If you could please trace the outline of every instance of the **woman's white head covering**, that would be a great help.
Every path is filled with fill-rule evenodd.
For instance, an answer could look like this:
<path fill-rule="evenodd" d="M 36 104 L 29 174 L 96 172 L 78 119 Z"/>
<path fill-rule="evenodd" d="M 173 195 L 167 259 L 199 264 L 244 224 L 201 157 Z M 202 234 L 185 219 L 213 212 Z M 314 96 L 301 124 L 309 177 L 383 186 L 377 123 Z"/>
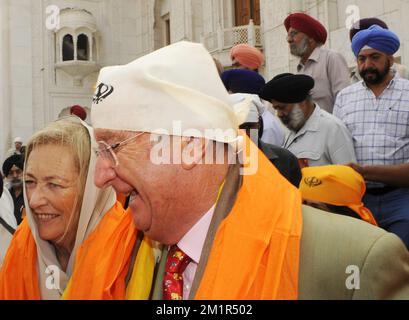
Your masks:
<path fill-rule="evenodd" d="M 114 191 L 111 187 L 101 190 L 94 185 L 94 181 L 96 156 L 92 149 L 97 146 L 94 138 L 93 129 L 77 117 L 69 117 L 56 121 L 61 121 L 67 119 L 81 123 L 88 131 L 91 141 L 91 150 L 89 167 L 87 176 L 85 186 L 75 243 L 74 248 L 71 254 L 66 272 L 62 271 L 56 255 L 54 247 L 50 242 L 42 240 L 39 235 L 37 225 L 34 219 L 33 214 L 29 206 L 24 185 L 24 197 L 28 222 L 37 246 L 38 262 L 38 270 L 39 286 L 42 299 L 47 300 L 55 300 L 60 299 L 67 285 L 73 271 L 75 256 L 78 249 L 83 242 L 96 227 L 108 210 L 112 208 L 116 201 L 116 195 Z"/>

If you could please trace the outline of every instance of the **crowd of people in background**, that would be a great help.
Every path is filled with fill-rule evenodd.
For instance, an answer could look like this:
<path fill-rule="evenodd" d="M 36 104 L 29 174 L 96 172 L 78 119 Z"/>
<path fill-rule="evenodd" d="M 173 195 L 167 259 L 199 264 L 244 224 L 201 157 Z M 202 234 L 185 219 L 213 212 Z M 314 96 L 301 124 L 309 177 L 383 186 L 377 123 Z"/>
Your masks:
<path fill-rule="evenodd" d="M 237 69 L 227 70 L 221 75 L 227 90 L 233 93 L 257 93 L 264 103 L 268 101 L 276 112 L 263 108 L 268 116 L 276 119 L 266 121 L 272 125 L 273 137 L 283 137 L 282 128 L 275 127 L 277 118 L 288 129 L 285 140 L 279 143 L 274 139 L 265 142 L 282 147 L 297 157 L 301 168 L 334 165 L 347 165 L 366 179 L 366 187 L 361 199 L 373 213 L 379 226 L 398 235 L 409 248 L 409 204 L 407 172 L 409 157 L 408 106 L 407 87 L 409 83 L 405 67 L 396 63 L 393 56 L 400 48 L 400 40 L 388 27 L 385 22 L 377 18 L 367 18 L 356 22 L 350 32 L 350 38 L 353 52 L 357 59 L 357 65 L 350 73 L 345 59 L 341 54 L 323 47 L 327 39 L 327 31 L 320 22 L 303 13 L 294 13 L 287 17 L 284 24 L 288 34 L 287 39 L 291 54 L 300 59 L 296 74 L 287 73 L 278 75 L 261 87 L 264 79 L 256 72 L 263 64 L 263 54 L 255 48 L 248 45 L 240 45 L 232 49 L 232 63 Z M 374 176 L 369 174 L 375 170 Z M 265 136 L 261 132 L 262 140 Z"/>
<path fill-rule="evenodd" d="M 31 137 L 26 148 L 20 136 L 14 139 L 14 148 L 9 150 L 2 167 L 3 176 L 0 199 L 0 299 L 227 299 L 290 299 L 409 298 L 409 88 L 408 71 L 393 60 L 400 47 L 400 39 L 383 21 L 373 18 L 359 20 L 350 31 L 350 45 L 358 63 L 351 73 L 343 55 L 324 47 L 329 33 L 320 22 L 305 13 L 293 13 L 283 21 L 290 53 L 300 59 L 295 73 L 283 73 L 266 80 L 259 72 L 264 63 L 263 53 L 252 45 L 240 44 L 231 49 L 231 67 L 226 70 L 199 45 L 181 42 L 141 58 L 128 65 L 102 69 L 98 85 L 106 86 L 108 95 L 94 98 L 91 126 L 85 123 L 87 112 L 77 104 L 69 110 L 73 117 L 56 121 Z M 182 120 L 195 129 L 243 129 L 244 144 L 253 143 L 258 146 L 259 168 L 253 177 L 238 178 L 238 167 L 215 164 L 203 166 L 195 164 L 209 152 L 203 141 L 232 148 L 233 140 L 209 135 L 172 137 L 170 144 L 199 150 L 193 163 L 167 167 L 149 165 L 147 132 L 154 135 L 157 129 L 166 129 L 170 120 Z M 334 263 L 363 264 L 372 259 L 361 281 L 363 289 L 352 294 L 342 288 L 342 270 Z M 61 286 L 52 290 L 45 286 L 48 265 L 59 265 Z M 226 110 L 226 106 L 246 106 L 246 117 Z M 379 269 L 386 273 L 374 280 Z M 240 252 L 233 248 L 240 242 Z M 323 279 L 330 282 L 321 287 Z M 313 273 L 317 279 L 307 279 Z"/>

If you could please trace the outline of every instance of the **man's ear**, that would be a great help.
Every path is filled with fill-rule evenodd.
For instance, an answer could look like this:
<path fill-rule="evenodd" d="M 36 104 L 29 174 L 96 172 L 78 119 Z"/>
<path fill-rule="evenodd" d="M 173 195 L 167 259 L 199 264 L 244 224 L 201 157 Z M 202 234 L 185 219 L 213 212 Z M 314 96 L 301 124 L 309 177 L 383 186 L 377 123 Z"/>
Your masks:
<path fill-rule="evenodd" d="M 394 56 L 388 56 L 388 57 L 390 64 L 391 68 L 395 63 L 395 59 Z"/>
<path fill-rule="evenodd" d="M 314 47 L 314 48 L 318 46 L 318 45 L 317 41 L 313 38 L 306 36 L 308 37 L 308 41 L 310 48 Z"/>
<path fill-rule="evenodd" d="M 196 165 L 205 163 L 204 158 L 205 160 L 206 150 L 207 144 L 205 139 L 201 138 L 186 137 L 182 137 L 182 142 L 181 146 L 182 150 L 182 166 L 185 170 L 189 170 L 193 169 Z"/>

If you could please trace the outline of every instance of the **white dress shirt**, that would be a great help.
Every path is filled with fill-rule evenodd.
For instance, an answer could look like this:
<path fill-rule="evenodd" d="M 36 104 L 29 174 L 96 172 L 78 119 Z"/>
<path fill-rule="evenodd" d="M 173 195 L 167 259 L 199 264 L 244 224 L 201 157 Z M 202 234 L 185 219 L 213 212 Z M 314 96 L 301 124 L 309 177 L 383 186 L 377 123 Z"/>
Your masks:
<path fill-rule="evenodd" d="M 192 261 L 186 268 L 183 274 L 183 300 L 188 300 L 191 288 L 194 278 L 200 259 L 203 247 L 214 212 L 215 208 L 215 204 L 184 236 L 177 245 L 180 249 L 192 259 Z"/>

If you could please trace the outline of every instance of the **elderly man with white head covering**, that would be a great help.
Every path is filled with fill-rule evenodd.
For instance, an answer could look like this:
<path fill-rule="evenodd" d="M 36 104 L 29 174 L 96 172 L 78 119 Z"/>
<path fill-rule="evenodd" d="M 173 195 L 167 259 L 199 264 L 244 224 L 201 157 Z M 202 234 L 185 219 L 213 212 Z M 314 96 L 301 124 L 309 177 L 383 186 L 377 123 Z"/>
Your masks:
<path fill-rule="evenodd" d="M 13 155 L 21 155 L 22 153 L 23 141 L 21 137 L 16 137 L 13 142 L 14 143 L 14 147 L 9 149 L 7 152 L 6 157 L 7 158 Z"/>
<path fill-rule="evenodd" d="M 409 255 L 400 240 L 394 236 L 351 219 L 323 213 L 302 212 L 300 194 L 247 138 L 238 133 L 239 124 L 243 122 L 248 111 L 247 99 L 238 105 L 230 104 L 228 94 L 221 81 L 211 56 L 201 44 L 181 42 L 159 50 L 124 66 L 103 68 L 100 74 L 91 114 L 96 137 L 99 142 L 95 181 L 98 187 L 113 186 L 118 192 L 131 194 L 130 208 L 137 228 L 148 237 L 165 244 L 162 258 L 156 266 L 152 297 L 156 299 L 295 299 L 409 298 L 408 271 Z M 361 290 L 348 290 L 345 286 L 345 268 L 351 264 L 361 266 Z M 244 156 L 256 150 L 250 158 Z"/>
<path fill-rule="evenodd" d="M 352 38 L 352 49 L 357 59 L 358 70 L 363 80 L 347 88 L 340 93 L 337 99 L 334 114 L 342 120 L 351 132 L 353 136 L 358 165 L 352 166 L 367 179 L 367 192 L 363 200 L 366 206 L 372 211 L 380 226 L 390 232 L 397 234 L 409 249 L 409 191 L 407 183 L 403 185 L 398 181 L 389 179 L 394 174 L 405 178 L 409 161 L 409 112 L 408 108 L 409 94 L 409 81 L 402 78 L 391 69 L 394 63 L 394 54 L 400 49 L 400 41 L 397 35 L 389 30 L 374 25 L 359 32 Z"/>

